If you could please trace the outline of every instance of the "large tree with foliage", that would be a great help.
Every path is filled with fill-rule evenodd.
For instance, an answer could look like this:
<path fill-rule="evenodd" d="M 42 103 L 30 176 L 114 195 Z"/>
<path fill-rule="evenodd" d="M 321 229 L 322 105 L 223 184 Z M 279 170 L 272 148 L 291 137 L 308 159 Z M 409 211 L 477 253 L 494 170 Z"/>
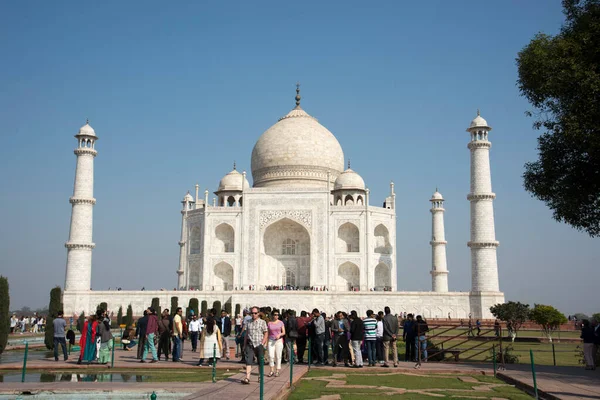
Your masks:
<path fill-rule="evenodd" d="M 530 320 L 540 325 L 546 337 L 552 342 L 552 333 L 563 324 L 568 321 L 564 314 L 552 306 L 547 305 L 535 304 L 529 315 Z"/>
<path fill-rule="evenodd" d="M 10 327 L 10 305 L 9 288 L 8 281 L 6 277 L 0 275 L 0 355 L 3 352 L 7 344 Z"/>
<path fill-rule="evenodd" d="M 117 324 L 119 325 L 123 324 L 123 310 L 122 306 L 119 306 L 119 307 L 117 315 Z"/>
<path fill-rule="evenodd" d="M 525 164 L 524 186 L 533 196 L 545 202 L 552 211 L 554 219 L 568 224 L 593 236 L 600 236 L 600 29 L 600 0 L 563 0 L 563 7 L 566 20 L 559 33 L 553 37 L 539 32 L 518 55 L 517 61 L 519 78 L 518 85 L 521 93 L 531 103 L 535 110 L 526 114 L 535 117 L 534 128 L 544 130 L 538 140 L 539 160 Z"/>
<path fill-rule="evenodd" d="M 188 305 L 188 309 L 187 311 L 189 314 L 192 310 L 196 316 L 199 312 L 199 300 L 196 298 L 191 298 L 189 301 Z"/>
<path fill-rule="evenodd" d="M 178 297 L 174 296 L 172 297 L 171 298 L 171 308 L 170 313 L 172 317 L 174 317 L 176 313 L 176 309 L 178 308 Z"/>
<path fill-rule="evenodd" d="M 132 306 L 130 303 L 127 308 L 126 315 L 124 319 L 123 320 L 124 323 L 128 326 L 133 324 L 133 313 Z"/>
<path fill-rule="evenodd" d="M 44 341 L 47 349 L 53 349 L 54 343 L 54 328 L 53 321 L 57 316 L 59 312 L 63 310 L 62 299 L 62 292 L 61 288 L 57 286 L 53 288 L 50 292 L 49 312 L 46 321 L 45 337 Z"/>
<path fill-rule="evenodd" d="M 501 304 L 497 304 L 491 307 L 490 308 L 491 313 L 498 319 L 507 323 L 512 327 L 512 331 L 516 334 L 524 322 L 528 319 L 530 310 L 529 305 L 518 302 L 509 301 L 509 302 Z"/>

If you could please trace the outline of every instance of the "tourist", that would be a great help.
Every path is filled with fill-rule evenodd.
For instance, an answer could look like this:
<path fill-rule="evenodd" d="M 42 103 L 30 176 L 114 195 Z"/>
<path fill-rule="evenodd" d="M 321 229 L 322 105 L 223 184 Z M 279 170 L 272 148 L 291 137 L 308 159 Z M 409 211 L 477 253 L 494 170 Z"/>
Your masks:
<path fill-rule="evenodd" d="M 259 318 L 259 308 L 254 305 L 251 310 L 252 321 L 246 325 L 246 329 L 245 342 L 244 346 L 245 350 L 246 370 L 246 377 L 240 381 L 244 384 L 249 384 L 251 372 L 254 356 L 256 356 L 259 361 L 264 357 L 264 348 L 267 344 L 268 338 L 268 327 L 264 320 Z"/>
<path fill-rule="evenodd" d="M 471 319 L 471 314 L 469 314 L 468 327 L 468 335 L 469 337 L 473 336 L 474 338 L 473 326 L 472 317 Z"/>
<path fill-rule="evenodd" d="M 18 324 L 18 319 L 16 315 L 17 314 L 13 314 L 10 320 L 10 333 L 14 333 L 16 328 Z"/>
<path fill-rule="evenodd" d="M 235 334 L 237 335 L 241 332 L 242 328 L 242 321 L 243 321 L 241 313 L 240 315 L 239 313 L 235 319 Z"/>
<path fill-rule="evenodd" d="M 498 319 L 495 319 L 494 324 L 494 329 L 495 335 L 496 337 L 500 337 L 500 323 Z"/>
<path fill-rule="evenodd" d="M 580 336 L 583 340 L 583 349 L 585 365 L 585 370 L 595 370 L 595 342 L 598 340 L 595 336 L 595 330 L 587 319 L 584 319 L 582 322 L 581 334 Z"/>
<path fill-rule="evenodd" d="M 479 319 L 476 320 L 477 336 L 480 336 L 481 332 L 481 323 Z"/>
<path fill-rule="evenodd" d="M 136 336 L 139 342 L 137 352 L 137 359 L 142 359 L 142 355 L 145 348 L 146 338 L 146 330 L 148 322 L 148 315 L 147 310 L 144 310 L 142 317 L 138 319 L 136 326 Z"/>
<path fill-rule="evenodd" d="M 134 340 L 135 334 L 135 330 L 131 325 L 127 325 L 125 331 L 124 329 L 121 341 L 121 342 L 123 346 L 123 350 L 128 351 L 129 351 L 138 343 Z"/>
<path fill-rule="evenodd" d="M 387 305 L 384 309 L 385 315 L 383 319 L 384 331 L 383 337 L 384 351 L 384 367 L 389 367 L 388 360 L 389 362 L 389 353 L 392 349 L 392 352 L 394 367 L 398 367 L 398 352 L 396 346 L 396 342 L 399 330 L 398 318 L 391 314 L 390 308 Z"/>
<path fill-rule="evenodd" d="M 172 323 L 169 312 L 169 308 L 162 311 L 161 318 L 158 323 L 158 327 L 159 339 L 157 355 L 158 360 L 160 360 L 163 353 L 166 361 L 168 361 L 169 357 L 170 349 L 170 340 L 172 327 Z"/>
<path fill-rule="evenodd" d="M 202 366 L 203 360 L 207 357 L 209 360 L 209 366 L 213 366 L 221 356 L 223 350 L 222 343 L 222 336 L 220 330 L 216 326 L 216 322 L 213 316 L 209 315 L 206 320 L 206 323 L 202 332 L 200 343 L 200 350 L 198 366 Z"/>
<path fill-rule="evenodd" d="M 196 352 L 197 350 L 197 346 L 198 340 L 200 333 L 200 322 L 195 314 L 191 314 L 191 319 L 188 326 L 189 326 L 190 342 L 191 342 L 192 352 Z"/>
<path fill-rule="evenodd" d="M 417 336 L 415 340 L 415 345 L 421 347 L 417 347 L 417 350 L 420 350 L 422 359 L 426 362 L 428 361 L 427 340 L 426 334 L 429 330 L 427 322 L 423 319 L 421 315 L 417 315 L 416 320 L 414 326 L 414 330 Z"/>
<path fill-rule="evenodd" d="M 317 360 L 319 364 L 324 365 L 325 361 L 323 348 L 325 340 L 325 321 L 323 317 L 317 308 L 313 308 L 312 315 L 313 319 L 311 323 L 313 327 L 314 331 L 314 352 L 317 356 Z"/>
<path fill-rule="evenodd" d="M 383 352 L 384 354 L 383 337 L 384 330 L 383 325 L 383 311 L 379 311 L 376 316 L 377 322 L 376 345 L 376 353 L 377 359 L 380 364 L 384 364 L 384 359 Z"/>
<path fill-rule="evenodd" d="M 37 323 L 38 325 L 38 332 L 45 332 L 45 327 L 46 319 L 44 316 L 40 316 Z"/>
<path fill-rule="evenodd" d="M 416 335 L 414 329 L 414 315 L 411 313 L 409 313 L 406 318 L 403 325 L 403 339 L 405 342 L 405 361 L 407 362 L 416 360 L 416 354 L 415 341 Z"/>
<path fill-rule="evenodd" d="M 182 317 L 182 309 L 180 306 L 176 309 L 176 313 L 173 319 L 173 341 L 172 362 L 181 362 L 181 350 L 182 342 L 181 342 L 183 334 Z"/>
<path fill-rule="evenodd" d="M 53 322 L 54 332 L 53 342 L 54 352 L 54 357 L 55 361 L 58 361 L 58 345 L 61 345 L 64 358 L 64 362 L 68 360 L 65 335 L 66 322 L 63 317 L 63 312 L 59 311 L 56 317 Z"/>
<path fill-rule="evenodd" d="M 354 354 L 354 368 L 363 368 L 363 362 L 361 349 L 361 345 L 364 338 L 364 325 L 363 321 L 359 318 L 356 311 L 352 310 L 350 314 L 350 321 L 351 319 L 350 327 L 351 341 L 352 347 Z"/>
<path fill-rule="evenodd" d="M 152 360 L 151 363 L 156 363 L 158 360 L 156 346 L 158 340 L 157 336 L 158 332 L 158 318 L 155 310 L 153 307 L 149 307 L 146 311 L 147 311 L 147 317 L 146 338 L 141 360 L 139 362 L 144 363 L 149 350 L 152 356 Z"/>
<path fill-rule="evenodd" d="M 111 352 L 113 344 L 113 337 L 111 331 L 110 320 L 106 311 L 100 309 L 101 313 L 98 325 L 98 334 L 100 337 L 100 347 L 98 353 L 98 363 L 105 365 L 110 362 Z"/>
<path fill-rule="evenodd" d="M 332 323 L 331 321 L 331 317 L 327 317 L 326 313 L 321 311 L 321 315 L 324 319 L 325 323 L 325 333 L 324 340 L 322 348 L 323 348 L 323 355 L 324 365 L 328 365 L 329 352 L 329 348 L 331 340 L 332 335 L 331 328 Z"/>
<path fill-rule="evenodd" d="M 286 331 L 286 341 L 288 356 L 288 360 L 294 363 L 297 363 L 296 353 L 297 351 L 297 345 L 296 341 L 298 337 L 298 328 L 297 319 L 295 316 L 295 310 L 287 310 L 287 323 L 284 327 Z"/>
<path fill-rule="evenodd" d="M 225 354 L 225 359 L 228 360 L 230 359 L 229 352 L 228 339 L 231 333 L 231 320 L 226 310 L 221 310 L 221 316 L 218 320 L 218 327 L 220 331 L 221 335 L 223 353 Z"/>
<path fill-rule="evenodd" d="M 300 317 L 296 317 L 297 325 L 298 336 L 296 340 L 297 350 L 298 364 L 304 364 L 304 354 L 306 349 L 308 329 L 308 324 L 312 319 L 306 311 L 301 311 Z"/>
<path fill-rule="evenodd" d="M 376 359 L 377 329 L 377 321 L 374 312 L 371 310 L 367 310 L 366 314 L 366 318 L 363 320 L 365 345 L 369 366 L 375 366 L 377 358 Z"/>
<path fill-rule="evenodd" d="M 268 324 L 269 337 L 268 338 L 268 350 L 270 371 L 268 375 L 270 378 L 274 375 L 278 378 L 281 368 L 281 362 L 283 347 L 283 338 L 286 332 L 285 331 L 284 323 L 279 318 L 280 316 L 279 311 L 275 310 L 272 313 L 272 319 Z"/>
<path fill-rule="evenodd" d="M 347 334 L 349 331 L 350 326 L 348 321 L 344 317 L 343 312 L 339 311 L 336 314 L 335 319 L 332 323 L 332 334 L 335 336 L 333 354 L 333 364 L 334 368 L 338 362 L 343 361 L 346 367 L 349 367 L 348 360 L 349 356 L 348 347 L 348 339 Z"/>
<path fill-rule="evenodd" d="M 91 314 L 84 323 L 81 333 L 80 342 L 80 355 L 79 359 L 77 363 L 80 364 L 83 362 L 87 362 L 88 364 L 96 360 L 97 356 L 96 336 L 98 329 L 98 320 L 96 314 Z"/>

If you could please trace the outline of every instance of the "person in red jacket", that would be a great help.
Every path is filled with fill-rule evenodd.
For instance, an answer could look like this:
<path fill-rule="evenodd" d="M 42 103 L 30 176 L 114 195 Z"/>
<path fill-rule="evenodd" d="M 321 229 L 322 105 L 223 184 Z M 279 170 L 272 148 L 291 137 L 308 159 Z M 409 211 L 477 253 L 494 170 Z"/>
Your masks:
<path fill-rule="evenodd" d="M 85 322 L 81 333 L 80 344 L 80 355 L 79 359 L 77 363 L 80 364 L 85 361 L 89 364 L 97 359 L 97 350 L 96 339 L 98 328 L 98 320 L 96 315 L 90 315 Z"/>
<path fill-rule="evenodd" d="M 308 324 L 312 319 L 306 311 L 301 311 L 301 316 L 296 318 L 298 329 L 298 338 L 296 339 L 297 349 L 298 364 L 303 364 L 304 362 L 303 358 L 306 348 L 308 332 Z"/>

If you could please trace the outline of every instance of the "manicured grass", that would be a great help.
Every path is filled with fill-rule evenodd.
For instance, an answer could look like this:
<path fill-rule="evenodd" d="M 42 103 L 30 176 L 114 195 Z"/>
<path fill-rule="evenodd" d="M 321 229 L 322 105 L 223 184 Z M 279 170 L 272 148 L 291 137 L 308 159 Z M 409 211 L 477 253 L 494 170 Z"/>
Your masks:
<path fill-rule="evenodd" d="M 327 387 L 327 382 L 319 380 L 305 379 L 323 377 L 325 371 L 312 370 L 298 384 L 296 388 L 291 394 L 289 400 L 314 399 L 327 395 L 340 395 L 343 400 L 364 400 L 366 396 L 370 398 L 380 398 L 401 400 L 414 399 L 429 399 L 433 397 L 427 394 L 411 392 L 407 393 L 390 395 L 390 390 L 379 390 L 371 386 L 397 388 L 409 390 L 421 390 L 433 393 L 441 398 L 463 399 L 476 397 L 483 398 L 501 397 L 513 400 L 520 400 L 531 399 L 529 395 L 490 376 L 474 375 L 479 383 L 471 383 L 459 381 L 459 376 L 441 375 L 418 376 L 393 373 L 365 372 L 346 373 L 340 370 L 338 373 L 347 375 L 336 379 L 349 385 L 359 385 L 365 387 Z M 496 384 L 503 385 L 487 391 L 473 390 L 473 387 L 485 386 L 489 384 Z"/>

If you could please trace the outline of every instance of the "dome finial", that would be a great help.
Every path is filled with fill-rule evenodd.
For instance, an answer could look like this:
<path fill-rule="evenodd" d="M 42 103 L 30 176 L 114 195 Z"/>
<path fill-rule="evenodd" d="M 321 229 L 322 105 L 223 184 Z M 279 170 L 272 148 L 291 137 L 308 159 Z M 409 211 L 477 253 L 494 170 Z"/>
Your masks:
<path fill-rule="evenodd" d="M 477 116 L 480 116 L 480 111 L 478 107 L 477 112 Z"/>
<path fill-rule="evenodd" d="M 234 159 L 233 166 L 233 170 L 236 170 L 236 162 Z"/>
<path fill-rule="evenodd" d="M 350 159 L 348 159 L 348 165 L 347 163 L 348 167 L 347 167 L 349 170 L 351 166 Z"/>
<path fill-rule="evenodd" d="M 299 108 L 300 106 L 300 102 L 301 98 L 300 93 L 300 84 L 298 81 L 296 84 L 296 94 L 295 98 L 296 102 L 296 108 Z"/>
<path fill-rule="evenodd" d="M 438 187 L 437 185 L 435 191 L 438 192 L 439 192 Z"/>
<path fill-rule="evenodd" d="M 89 118 L 86 117 L 86 124 L 89 125 Z"/>

